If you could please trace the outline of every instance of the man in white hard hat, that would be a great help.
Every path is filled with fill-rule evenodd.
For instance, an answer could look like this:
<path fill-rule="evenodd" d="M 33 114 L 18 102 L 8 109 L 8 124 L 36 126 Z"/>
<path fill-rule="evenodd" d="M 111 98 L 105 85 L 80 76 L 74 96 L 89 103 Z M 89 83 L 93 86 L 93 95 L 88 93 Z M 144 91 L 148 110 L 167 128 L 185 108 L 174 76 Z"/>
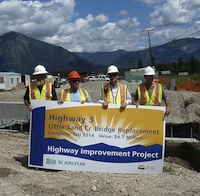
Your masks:
<path fill-rule="evenodd" d="M 43 65 L 37 65 L 34 70 L 34 71 L 33 75 L 35 80 L 28 85 L 24 96 L 24 103 L 28 108 L 30 112 L 32 110 L 31 103 L 31 99 L 42 100 L 57 100 L 57 97 L 56 92 L 54 86 L 49 82 L 45 81 L 46 75 L 48 73 Z"/>
<path fill-rule="evenodd" d="M 131 96 L 129 91 L 127 87 L 127 85 L 121 84 L 118 80 L 119 75 L 119 71 L 117 67 L 114 65 L 112 65 L 108 67 L 107 73 L 110 79 L 110 82 L 105 84 L 101 87 L 101 89 L 98 102 L 101 103 L 104 108 L 108 108 L 108 105 L 111 104 L 119 104 L 122 109 L 127 108 L 125 107 L 129 104 L 131 104 Z"/>
<path fill-rule="evenodd" d="M 132 103 L 138 107 L 138 103 L 140 105 L 157 106 L 161 105 L 161 102 L 164 101 L 166 106 L 165 116 L 168 116 L 170 112 L 170 103 L 169 98 L 166 94 L 162 87 L 162 85 L 157 82 L 154 82 L 155 71 L 151 66 L 147 66 L 144 70 L 144 73 L 145 83 L 140 84 L 137 89 L 132 99 Z"/>

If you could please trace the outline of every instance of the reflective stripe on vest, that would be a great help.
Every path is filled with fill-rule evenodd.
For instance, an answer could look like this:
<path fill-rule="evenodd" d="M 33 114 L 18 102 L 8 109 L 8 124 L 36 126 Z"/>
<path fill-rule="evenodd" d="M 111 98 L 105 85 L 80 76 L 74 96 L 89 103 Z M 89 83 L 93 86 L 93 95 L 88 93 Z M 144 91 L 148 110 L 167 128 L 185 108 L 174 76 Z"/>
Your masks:
<path fill-rule="evenodd" d="M 115 97 L 115 101 L 114 99 L 111 88 L 109 83 L 108 83 L 104 85 L 103 84 L 101 91 L 102 89 L 102 94 L 103 100 L 109 103 L 114 104 L 120 104 L 124 102 L 125 100 L 126 102 L 127 96 L 126 98 L 127 94 L 127 86 L 119 83 L 118 85 L 119 85 L 116 98 Z"/>
<path fill-rule="evenodd" d="M 40 91 L 36 84 L 36 82 L 31 82 L 29 85 L 29 95 L 30 99 L 41 100 L 51 100 L 52 96 L 52 84 L 48 82 L 45 82 L 44 86 L 42 88 L 41 93 Z"/>
<path fill-rule="evenodd" d="M 161 84 L 157 83 L 153 83 L 154 87 L 151 97 L 150 97 L 146 88 L 146 85 L 143 83 L 139 85 L 138 90 L 138 99 L 140 104 L 142 105 L 159 106 L 161 104 L 162 100 L 162 88 Z"/>
<path fill-rule="evenodd" d="M 61 99 L 62 99 L 67 102 L 68 102 L 72 101 L 70 99 L 70 89 L 64 89 L 66 90 L 62 90 L 61 93 Z M 80 102 L 84 101 L 87 102 L 88 102 L 88 96 L 89 96 L 87 91 L 85 89 L 81 88 L 79 88 L 80 96 L 80 100 L 81 98 Z"/>

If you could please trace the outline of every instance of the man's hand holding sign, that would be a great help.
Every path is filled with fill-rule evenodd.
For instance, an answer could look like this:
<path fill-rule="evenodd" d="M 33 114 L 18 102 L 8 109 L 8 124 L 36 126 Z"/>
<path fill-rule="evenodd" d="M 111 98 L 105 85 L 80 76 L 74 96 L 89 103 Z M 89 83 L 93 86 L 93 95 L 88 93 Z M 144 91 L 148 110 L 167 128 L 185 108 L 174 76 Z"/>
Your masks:
<path fill-rule="evenodd" d="M 118 105 L 110 104 L 107 110 L 103 109 L 101 105 L 97 104 L 89 103 L 82 104 L 73 102 L 69 103 L 65 102 L 61 105 L 53 101 L 41 101 L 33 100 L 33 108 L 31 120 L 31 124 L 29 162 L 29 167 L 35 167 L 61 170 L 102 172 L 119 173 L 162 173 L 164 153 L 164 145 L 165 125 L 163 119 L 165 107 L 147 107 L 135 108 L 135 106 L 128 105 L 125 110 L 121 111 Z"/>

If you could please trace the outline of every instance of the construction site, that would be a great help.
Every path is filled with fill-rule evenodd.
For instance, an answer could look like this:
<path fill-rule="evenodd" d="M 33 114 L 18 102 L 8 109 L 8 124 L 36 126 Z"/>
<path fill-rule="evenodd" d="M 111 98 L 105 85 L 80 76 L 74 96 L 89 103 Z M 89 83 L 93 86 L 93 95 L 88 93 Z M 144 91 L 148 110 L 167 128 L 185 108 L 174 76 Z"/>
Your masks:
<path fill-rule="evenodd" d="M 60 175 L 68 175 L 69 181 L 80 177 L 81 179 L 90 178 L 93 185 L 89 185 L 89 182 L 86 182 L 91 189 L 95 187 L 105 196 L 104 192 L 110 195 L 118 194 L 115 190 L 117 186 L 117 181 L 120 185 L 122 187 L 118 189 L 119 195 L 130 195 L 129 192 L 138 191 L 138 195 L 160 195 L 161 193 L 164 195 L 199 195 L 200 191 L 199 181 L 200 179 L 200 101 L 200 95 L 198 92 L 188 91 L 178 91 L 166 90 L 171 102 L 171 112 L 169 116 L 165 118 L 166 123 L 165 144 L 165 157 L 164 172 L 162 177 L 159 175 L 152 176 L 132 175 L 123 175 L 123 177 L 116 174 L 102 174 L 71 172 L 64 173 L 63 171 L 58 174 Z M 6 152 L 6 149 L 2 150 L 2 146 L 6 141 L 4 141 L 8 135 L 8 142 L 16 140 L 19 135 L 21 144 L 13 145 L 14 149 L 19 145 L 28 147 L 29 123 L 30 117 L 30 113 L 23 102 L 23 97 L 26 89 L 14 89 L 16 90 L 0 92 L 0 109 L 1 107 L 0 120 L 1 148 L 1 154 Z M 80 87 L 87 89 L 94 103 L 97 101 L 100 89 L 103 82 L 101 81 L 96 82 L 92 81 L 91 82 L 81 83 Z M 20 152 L 16 149 L 16 153 L 13 149 L 12 153 L 15 158 L 14 165 L 16 164 L 24 170 L 28 168 L 27 164 L 28 148 Z M 0 164 L 0 182 L 14 174 L 9 165 L 3 161 L 5 165 Z M 138 85 L 138 82 L 128 82 L 123 80 L 120 82 L 127 84 L 128 88 L 131 93 L 135 91 Z M 138 179 L 138 182 L 134 180 L 136 185 L 129 189 L 121 184 L 127 180 L 129 181 L 133 178 Z M 103 183 L 99 183 L 103 178 L 105 182 L 113 184 L 109 190 L 102 190 Z M 40 187 L 40 192 L 32 189 L 32 193 L 37 194 L 42 194 L 49 189 L 45 185 Z M 77 192 L 75 189 L 71 190 L 75 195 L 84 189 L 81 184 L 77 182 Z M 68 83 L 66 85 L 56 89 L 58 99 L 60 96 L 61 89 L 70 87 Z M 54 194 L 57 190 L 61 195 L 65 189 L 63 186 L 54 188 L 53 192 Z M 145 188 L 137 183 L 151 184 Z M 49 172 L 42 171 L 42 174 L 47 177 Z M 160 188 L 155 185 L 156 181 L 160 184 Z M 39 171 L 35 171 L 36 176 L 39 175 Z M 171 190 L 169 183 L 175 188 Z M 24 193 L 29 193 L 24 187 Z M 191 178 L 193 184 L 189 185 Z M 36 185 L 33 186 L 40 186 L 35 180 Z M 87 190 L 91 193 L 87 195 L 96 195 Z M 56 172 L 52 172 L 50 172 L 54 176 Z M 59 179 L 53 177 L 55 181 Z M 147 190 L 149 186 L 151 186 L 150 190 Z M 154 181 L 153 185 L 150 181 Z M 10 147 L 6 145 L 7 149 Z M 108 180 L 110 177 L 111 181 Z M 11 194 L 13 193 L 10 189 Z M 29 175 L 34 175 L 33 173 Z"/>

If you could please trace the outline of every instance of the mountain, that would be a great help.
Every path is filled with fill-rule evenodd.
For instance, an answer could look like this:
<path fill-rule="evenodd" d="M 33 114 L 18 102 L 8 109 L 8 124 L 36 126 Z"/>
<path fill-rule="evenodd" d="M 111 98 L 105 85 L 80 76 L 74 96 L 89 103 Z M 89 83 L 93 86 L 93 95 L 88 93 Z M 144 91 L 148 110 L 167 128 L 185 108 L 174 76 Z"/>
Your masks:
<path fill-rule="evenodd" d="M 36 65 L 40 64 L 44 65 L 47 69 L 49 73 L 62 73 L 65 75 L 74 69 L 80 72 L 94 70 L 94 64 L 75 54 L 61 47 L 50 44 L 31 38 L 19 33 L 14 32 L 10 32 L 0 36 L 0 71 L 9 71 L 32 74 Z"/>
<path fill-rule="evenodd" d="M 80 72 L 92 72 L 92 71 L 105 73 L 109 65 L 114 64 L 121 69 L 127 69 L 134 68 L 138 67 L 138 62 L 141 61 L 143 66 L 150 65 L 150 60 L 149 49 L 142 50 L 129 52 L 124 50 L 120 50 L 112 52 L 78 53 L 73 53 L 61 47 L 50 44 L 31 38 L 19 33 L 14 32 L 10 32 L 0 36 L 0 71 L 11 71 L 23 73 L 27 73 L 32 74 L 34 67 L 38 64 L 43 64 L 51 74 L 60 73 L 63 75 L 67 75 L 70 71 L 75 69 Z M 198 60 L 200 60 L 200 39 L 192 38 L 186 38 L 184 39 L 174 40 L 168 43 L 158 46 L 152 48 L 152 55 L 154 56 L 156 64 L 177 62 L 180 57 L 181 57 L 183 61 L 187 61 L 192 55 Z"/>
<path fill-rule="evenodd" d="M 78 53 L 79 52 L 75 53 L 83 58 L 87 59 L 92 62 L 96 64 L 94 65 L 108 65 L 113 63 L 111 62 L 113 62 L 120 57 L 127 53 L 127 51 L 123 50 L 117 50 L 119 51 L 109 52 L 103 52 L 87 53 L 88 52 Z"/>
<path fill-rule="evenodd" d="M 152 55 L 154 56 L 156 64 L 167 63 L 177 62 L 180 57 L 181 57 L 183 61 L 187 61 L 193 55 L 196 59 L 200 60 L 200 39 L 192 38 L 186 38 L 184 39 L 174 40 L 168 43 L 159 46 L 153 47 L 152 48 Z M 142 62 L 143 66 L 148 65 L 150 65 L 150 53 L 148 48 L 144 50 L 128 52 L 123 50 L 121 50 L 113 52 L 109 52 L 87 53 L 75 53 L 81 56 L 81 57 L 93 62 L 97 65 L 107 65 L 114 64 L 120 68 L 132 68 L 137 67 L 139 59 Z"/>

